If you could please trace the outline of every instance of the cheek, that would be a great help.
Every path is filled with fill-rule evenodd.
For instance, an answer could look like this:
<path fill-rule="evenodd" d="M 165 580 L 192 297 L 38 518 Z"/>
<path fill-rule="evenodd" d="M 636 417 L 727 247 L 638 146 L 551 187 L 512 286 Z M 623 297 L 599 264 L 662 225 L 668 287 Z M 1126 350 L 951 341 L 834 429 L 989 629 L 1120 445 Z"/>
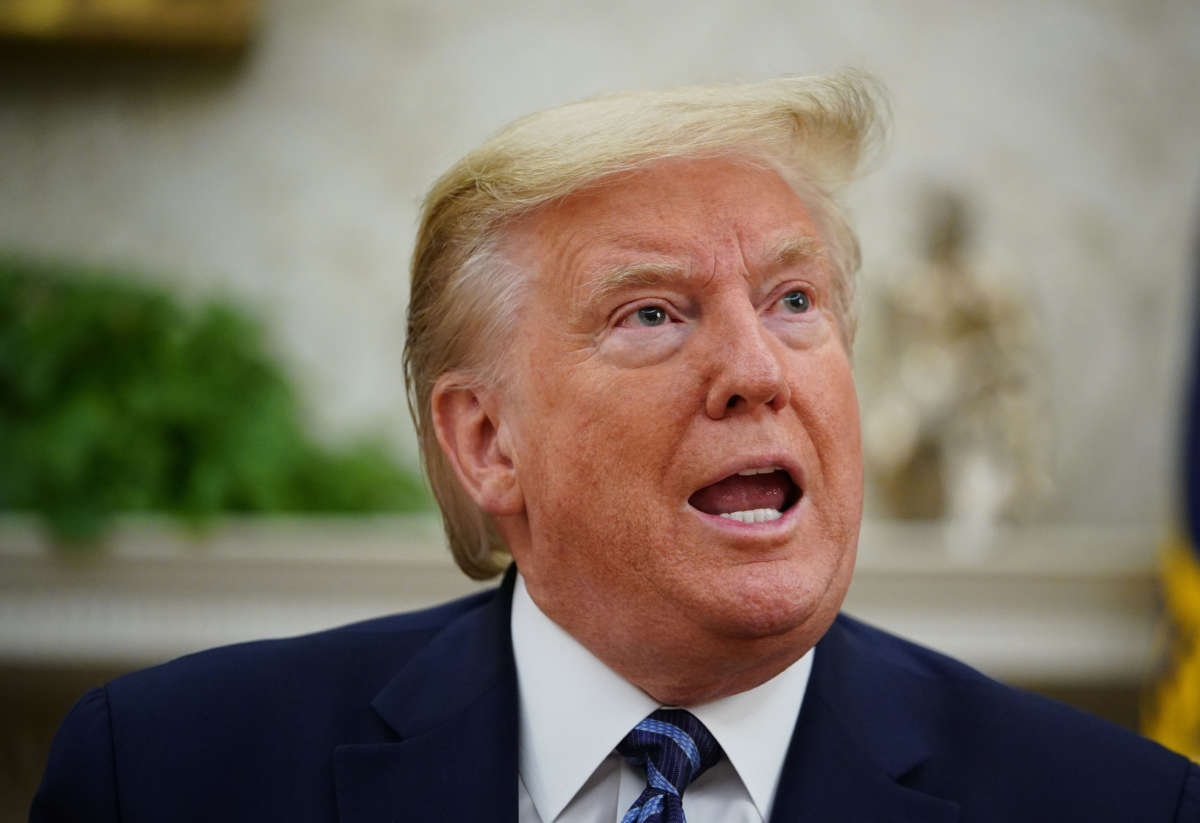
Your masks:
<path fill-rule="evenodd" d="M 679 425 L 698 409 L 694 385 L 695 370 L 680 365 L 676 359 L 658 366 L 629 369 L 605 362 L 598 355 L 573 371 L 569 378 L 540 392 L 539 408 L 533 416 L 532 436 L 542 438 L 552 430 L 555 437 L 571 441 L 572 450 L 589 449 L 588 456 L 604 464 L 614 462 L 636 466 L 653 466 L 657 459 L 670 452 L 669 445 Z"/>
<path fill-rule="evenodd" d="M 671 480 L 679 474 L 680 442 L 696 404 L 682 402 L 689 390 L 670 374 L 651 369 L 637 372 L 621 371 L 592 361 L 555 387 L 539 393 L 524 414 L 517 470 L 531 521 L 560 537 L 604 534 L 608 540 L 619 542 L 631 534 L 662 533 L 669 522 L 647 522 L 661 514 L 665 519 L 670 508 Z"/>
<path fill-rule="evenodd" d="M 642 328 L 616 328 L 606 335 L 597 348 L 597 355 L 611 365 L 626 369 L 647 367 L 663 362 L 681 349 L 687 341 L 688 331 L 686 324 L 673 322 L 662 327 Z"/>
<path fill-rule="evenodd" d="M 794 397 L 799 397 L 810 409 L 807 414 L 816 418 L 813 422 L 815 428 L 829 431 L 849 440 L 849 445 L 857 447 L 859 436 L 859 419 L 857 395 L 850 363 L 837 339 L 830 337 L 819 350 L 810 354 L 796 353 L 792 359 L 792 388 Z"/>
<path fill-rule="evenodd" d="M 845 496 L 846 503 L 852 507 L 861 505 L 862 466 L 859 409 L 852 373 L 847 359 L 838 344 L 833 344 L 826 356 L 808 361 L 804 367 L 794 370 L 793 397 L 799 399 L 798 410 L 815 448 L 823 475 L 828 483 Z"/>
<path fill-rule="evenodd" d="M 647 430 L 656 426 L 652 416 L 646 412 L 650 404 L 637 402 L 646 389 L 606 378 L 602 369 L 589 374 L 575 373 L 572 379 L 545 382 L 532 387 L 520 414 L 521 428 L 514 462 L 523 488 L 528 487 L 527 502 L 533 515 L 539 510 L 549 517 L 562 518 L 564 509 L 591 510 L 630 479 L 638 476 L 653 460 L 646 446 L 655 439 Z"/>
<path fill-rule="evenodd" d="M 847 462 L 856 466 L 861 462 L 859 458 L 861 450 L 860 441 L 861 437 L 858 402 L 854 383 L 848 367 L 840 372 L 835 372 L 838 376 L 830 380 L 825 389 L 826 399 L 822 407 L 825 415 L 824 428 L 830 432 L 830 436 L 840 448 L 843 453 L 851 453 L 856 459 Z"/>
<path fill-rule="evenodd" d="M 808 351 L 818 349 L 830 342 L 835 335 L 835 324 L 830 313 L 814 311 L 808 314 L 794 315 L 775 313 L 764 318 L 764 324 L 784 345 L 793 350 Z"/>
<path fill-rule="evenodd" d="M 853 541 L 857 533 L 861 519 L 863 496 L 863 476 L 858 403 L 848 368 L 840 386 L 830 386 L 832 396 L 826 410 L 827 419 L 822 429 L 824 441 L 817 444 L 829 488 L 829 504 L 832 508 L 830 528 L 838 541 Z"/>

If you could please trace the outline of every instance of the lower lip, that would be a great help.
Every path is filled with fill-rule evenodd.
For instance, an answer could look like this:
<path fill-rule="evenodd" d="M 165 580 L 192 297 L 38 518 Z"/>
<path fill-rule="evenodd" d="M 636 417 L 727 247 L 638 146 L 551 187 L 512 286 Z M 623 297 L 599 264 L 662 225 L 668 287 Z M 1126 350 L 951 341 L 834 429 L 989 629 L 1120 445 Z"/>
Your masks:
<path fill-rule="evenodd" d="M 768 538 L 777 536 L 790 530 L 798 518 L 801 507 L 807 498 L 802 496 L 778 518 L 774 520 L 755 523 L 746 523 L 722 516 L 705 513 L 687 503 L 687 508 L 707 525 L 734 536 L 746 538 Z"/>

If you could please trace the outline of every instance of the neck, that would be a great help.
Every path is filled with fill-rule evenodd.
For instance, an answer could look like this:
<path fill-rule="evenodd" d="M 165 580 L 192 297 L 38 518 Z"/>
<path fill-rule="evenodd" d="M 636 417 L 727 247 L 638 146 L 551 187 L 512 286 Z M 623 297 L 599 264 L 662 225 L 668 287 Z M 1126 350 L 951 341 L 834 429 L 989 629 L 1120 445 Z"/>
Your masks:
<path fill-rule="evenodd" d="M 612 614 L 596 610 L 564 609 L 551 598 L 542 597 L 526 582 L 529 596 L 540 611 L 588 650 L 593 656 L 662 705 L 688 707 L 700 705 L 752 689 L 777 676 L 810 650 L 828 625 L 822 624 L 819 631 L 811 632 L 807 623 L 787 632 L 761 637 L 711 634 L 693 627 L 674 625 L 647 626 L 641 623 L 626 625 Z"/>
<path fill-rule="evenodd" d="M 717 671 L 710 661 L 706 664 L 690 665 L 691 671 L 686 673 L 683 666 L 671 665 L 667 660 L 660 658 L 660 665 L 649 667 L 637 663 L 624 667 L 621 661 L 605 661 L 616 671 L 662 705 L 687 707 L 700 705 L 752 689 L 775 677 L 797 661 L 808 649 L 803 649 L 797 654 L 791 651 L 774 655 L 768 659 L 755 661 L 754 665 L 739 669 L 725 667 L 726 671 Z"/>

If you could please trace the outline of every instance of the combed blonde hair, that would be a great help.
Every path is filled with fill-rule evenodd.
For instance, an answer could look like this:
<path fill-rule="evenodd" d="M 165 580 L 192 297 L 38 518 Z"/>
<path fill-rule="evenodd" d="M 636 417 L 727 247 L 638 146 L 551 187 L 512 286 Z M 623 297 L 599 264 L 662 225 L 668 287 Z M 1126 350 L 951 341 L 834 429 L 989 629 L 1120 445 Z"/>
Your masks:
<path fill-rule="evenodd" d="M 486 579 L 502 571 L 508 551 L 490 519 L 461 487 L 437 440 L 430 406 L 434 384 L 445 373 L 459 373 L 463 385 L 490 385 L 502 376 L 504 353 L 529 278 L 499 251 L 504 233 L 519 216 L 607 177 L 668 158 L 728 157 L 767 166 L 779 172 L 809 207 L 838 277 L 837 301 L 842 335 L 848 347 L 854 334 L 853 291 L 860 260 L 857 240 L 833 198 L 852 179 L 882 123 L 873 82 L 857 74 L 830 77 L 787 77 L 746 84 L 703 85 L 610 95 L 554 108 L 518 119 L 457 162 L 435 182 L 425 200 L 411 268 L 411 290 L 404 361 L 409 403 L 416 425 L 423 462 L 442 514 L 449 544 L 459 567 L 472 578 Z"/>

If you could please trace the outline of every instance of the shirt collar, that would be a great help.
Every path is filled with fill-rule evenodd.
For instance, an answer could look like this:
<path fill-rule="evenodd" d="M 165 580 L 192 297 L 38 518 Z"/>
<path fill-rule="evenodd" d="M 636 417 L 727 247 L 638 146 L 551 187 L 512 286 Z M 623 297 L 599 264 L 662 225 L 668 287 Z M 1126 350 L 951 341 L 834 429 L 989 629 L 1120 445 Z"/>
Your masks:
<path fill-rule="evenodd" d="M 542 821 L 553 821 L 630 729 L 661 705 L 608 667 L 558 625 L 545 616 L 529 596 L 522 577 L 518 574 L 514 590 L 511 626 L 519 692 L 519 768 L 522 779 Z M 794 725 L 812 669 L 812 649 L 784 672 L 749 691 L 689 708 L 717 738 L 764 820 L 768 819 Z"/>
<path fill-rule="evenodd" d="M 798 660 L 778 675 L 752 689 L 689 709 L 716 738 L 748 791 L 763 820 L 769 820 L 774 799 L 793 732 L 810 676 L 814 652 L 811 648 Z"/>

